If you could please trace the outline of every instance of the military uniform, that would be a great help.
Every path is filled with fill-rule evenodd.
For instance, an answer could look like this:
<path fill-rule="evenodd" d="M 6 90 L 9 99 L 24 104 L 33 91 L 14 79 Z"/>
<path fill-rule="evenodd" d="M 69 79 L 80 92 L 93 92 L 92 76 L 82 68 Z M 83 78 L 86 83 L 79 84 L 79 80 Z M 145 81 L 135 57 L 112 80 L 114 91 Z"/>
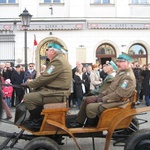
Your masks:
<path fill-rule="evenodd" d="M 27 93 L 24 97 L 24 101 L 26 106 L 28 110 L 32 110 L 36 108 L 38 106 L 42 106 L 43 104 L 50 103 L 54 103 L 61 102 L 64 100 L 62 96 L 57 96 L 55 95 L 63 94 L 67 96 L 68 97 L 70 93 L 70 87 L 72 75 L 71 72 L 71 67 L 67 60 L 66 59 L 63 54 L 59 54 L 48 64 L 46 69 L 45 72 L 34 80 L 30 82 L 27 83 L 27 84 L 32 91 L 31 93 Z"/>
<path fill-rule="evenodd" d="M 87 116 L 89 118 L 94 118 L 98 115 L 99 115 L 106 109 L 114 107 L 125 107 L 126 105 L 129 101 L 124 101 L 120 100 L 123 99 L 131 97 L 133 95 L 135 88 L 135 77 L 133 72 L 131 68 L 127 69 L 128 70 L 118 72 L 109 86 L 106 90 L 101 93 L 103 95 L 102 102 L 97 103 L 98 96 L 88 97 L 86 100 L 82 105 L 77 118 L 76 121 L 82 124 L 83 124 Z"/>
<path fill-rule="evenodd" d="M 89 118 L 95 118 L 97 114 L 98 115 L 99 115 L 106 109 L 114 107 L 125 107 L 129 100 L 126 100 L 127 98 L 132 97 L 135 90 L 136 82 L 134 74 L 131 68 L 128 69 L 123 71 L 118 72 L 113 80 L 113 81 L 108 88 L 104 91 L 101 93 L 105 96 L 102 97 L 102 101 L 104 102 L 98 103 L 90 103 L 88 106 L 87 104 L 86 113 Z"/>

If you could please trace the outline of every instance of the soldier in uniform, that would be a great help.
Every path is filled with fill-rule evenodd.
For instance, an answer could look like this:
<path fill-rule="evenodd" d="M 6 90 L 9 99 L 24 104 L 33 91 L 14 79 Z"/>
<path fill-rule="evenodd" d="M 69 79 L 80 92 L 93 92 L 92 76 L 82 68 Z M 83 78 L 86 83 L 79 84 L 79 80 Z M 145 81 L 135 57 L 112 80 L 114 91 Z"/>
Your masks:
<path fill-rule="evenodd" d="M 134 74 L 130 64 L 131 58 L 128 56 L 124 54 L 121 54 L 117 59 L 118 72 L 117 73 L 113 80 L 107 89 L 100 93 L 98 96 L 92 97 L 87 98 L 82 105 L 75 122 L 70 124 L 70 127 L 79 127 L 83 126 L 85 119 L 88 118 L 88 123 L 93 123 L 90 125 L 96 125 L 97 121 L 97 119 L 101 114 L 103 111 L 109 108 L 116 107 L 125 107 L 129 101 L 128 98 L 132 96 L 133 96 L 135 90 L 136 82 Z"/>
<path fill-rule="evenodd" d="M 37 122 L 38 118 L 40 118 L 40 114 L 42 110 L 43 106 L 43 104 L 50 103 L 56 103 L 63 102 L 64 98 L 63 96 L 59 96 L 61 94 L 59 93 L 64 93 L 64 95 L 68 97 L 70 93 L 70 87 L 72 75 L 70 65 L 64 56 L 65 53 L 66 55 L 66 52 L 62 47 L 61 45 L 55 43 L 51 43 L 46 50 L 46 52 L 47 56 L 50 60 L 45 71 L 33 81 L 28 81 L 25 83 L 21 85 L 24 86 L 28 86 L 31 90 L 33 92 L 27 93 L 25 94 L 24 98 L 24 102 L 27 109 L 29 110 L 30 116 L 28 120 L 24 121 L 22 125 L 28 128 L 32 128 L 31 127 L 35 129 L 37 124 L 37 128 L 39 128 L 39 126 Z M 59 95 L 57 96 L 53 96 L 55 95 Z"/>

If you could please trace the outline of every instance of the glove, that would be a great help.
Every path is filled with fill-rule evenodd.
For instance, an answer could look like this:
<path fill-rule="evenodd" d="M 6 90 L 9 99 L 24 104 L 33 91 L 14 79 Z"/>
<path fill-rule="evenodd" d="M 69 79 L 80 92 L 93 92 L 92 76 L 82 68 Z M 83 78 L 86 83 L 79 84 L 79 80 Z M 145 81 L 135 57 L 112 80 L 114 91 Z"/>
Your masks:
<path fill-rule="evenodd" d="M 97 102 L 103 102 L 102 98 L 104 97 L 104 94 L 100 93 L 97 98 Z"/>
<path fill-rule="evenodd" d="M 102 102 L 103 102 L 102 98 L 98 97 L 97 98 L 97 103 Z"/>

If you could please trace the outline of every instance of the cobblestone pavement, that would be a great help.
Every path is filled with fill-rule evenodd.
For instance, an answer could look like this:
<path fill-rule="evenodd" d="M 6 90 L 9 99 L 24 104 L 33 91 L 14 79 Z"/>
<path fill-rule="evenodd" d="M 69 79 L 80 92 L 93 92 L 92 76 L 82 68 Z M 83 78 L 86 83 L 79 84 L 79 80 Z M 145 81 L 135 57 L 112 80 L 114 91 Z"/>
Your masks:
<path fill-rule="evenodd" d="M 64 141 L 63 139 L 64 145 L 60 146 L 60 150 L 78 150 L 78 149 L 72 138 L 66 137 L 65 137 Z M 83 150 L 93 150 L 92 145 L 92 138 L 77 138 L 77 140 L 82 149 Z M 0 129 L 1 131 L 5 131 L 10 133 L 17 132 L 17 133 L 20 132 L 20 129 L 14 125 L 13 125 L 6 123 L 2 123 L 4 122 L 0 123 Z M 105 140 L 105 138 L 95 138 L 95 150 L 104 150 Z M 19 141 L 15 146 L 16 147 L 11 149 L 11 150 L 24 149 L 24 147 L 28 142 L 29 141 L 20 140 Z M 142 115 L 137 115 L 137 118 L 142 118 L 147 120 L 150 121 L 150 112 L 149 112 Z M 125 149 L 123 147 L 113 146 L 113 142 L 115 141 L 111 141 L 110 148 L 110 150 L 121 150 Z M 140 128 L 149 128 L 149 121 L 148 123 L 140 125 Z M 69 113 L 75 114 L 79 111 L 75 108 L 72 108 Z M 145 106 L 144 101 L 140 103 L 141 104 L 136 106 L 138 107 L 143 107 Z M 1 137 L 0 138 L 0 145 L 4 140 L 6 138 Z M 12 107 L 11 111 L 14 117 L 15 111 L 15 109 L 13 108 Z M 25 132 L 26 134 L 30 134 L 31 133 Z M 3 117 L 5 118 L 5 113 Z M 14 118 L 10 120 L 13 121 Z"/>

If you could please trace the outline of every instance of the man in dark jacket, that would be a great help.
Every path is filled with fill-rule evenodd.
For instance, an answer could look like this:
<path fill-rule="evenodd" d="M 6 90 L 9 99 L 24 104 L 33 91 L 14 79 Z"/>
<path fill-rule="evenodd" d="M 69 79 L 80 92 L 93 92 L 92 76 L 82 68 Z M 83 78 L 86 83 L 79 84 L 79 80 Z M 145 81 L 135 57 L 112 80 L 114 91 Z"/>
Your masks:
<path fill-rule="evenodd" d="M 12 74 L 11 80 L 12 84 L 17 85 L 21 85 L 23 83 L 24 77 L 24 73 L 25 72 L 21 71 L 21 67 L 22 66 L 18 65 L 15 67 L 16 69 Z M 16 99 L 16 105 L 17 105 L 22 101 L 24 94 L 24 90 L 21 88 L 16 88 L 15 86 L 14 91 L 15 89 Z"/>
<path fill-rule="evenodd" d="M 133 64 L 133 71 L 135 76 L 136 82 L 136 89 L 137 93 L 136 100 L 136 104 L 140 104 L 139 98 L 140 94 L 141 86 L 141 67 L 140 69 L 138 61 L 135 61 Z"/>
<path fill-rule="evenodd" d="M 28 69 L 29 70 L 25 71 L 24 78 L 24 82 L 25 82 L 29 79 L 35 79 L 37 75 L 37 72 L 34 68 L 34 63 L 29 63 L 28 68 Z"/>
<path fill-rule="evenodd" d="M 145 98 L 146 106 L 150 106 L 150 62 L 144 71 L 143 69 L 142 73 L 141 71 L 141 76 L 144 77 L 143 82 L 143 95 L 145 95 Z"/>
<path fill-rule="evenodd" d="M 90 74 L 92 70 L 92 66 L 90 65 L 88 65 L 86 73 L 85 71 L 83 75 L 83 80 L 86 82 L 84 82 L 86 93 L 84 94 L 88 94 L 90 90 L 90 82 L 91 82 L 90 78 Z"/>

